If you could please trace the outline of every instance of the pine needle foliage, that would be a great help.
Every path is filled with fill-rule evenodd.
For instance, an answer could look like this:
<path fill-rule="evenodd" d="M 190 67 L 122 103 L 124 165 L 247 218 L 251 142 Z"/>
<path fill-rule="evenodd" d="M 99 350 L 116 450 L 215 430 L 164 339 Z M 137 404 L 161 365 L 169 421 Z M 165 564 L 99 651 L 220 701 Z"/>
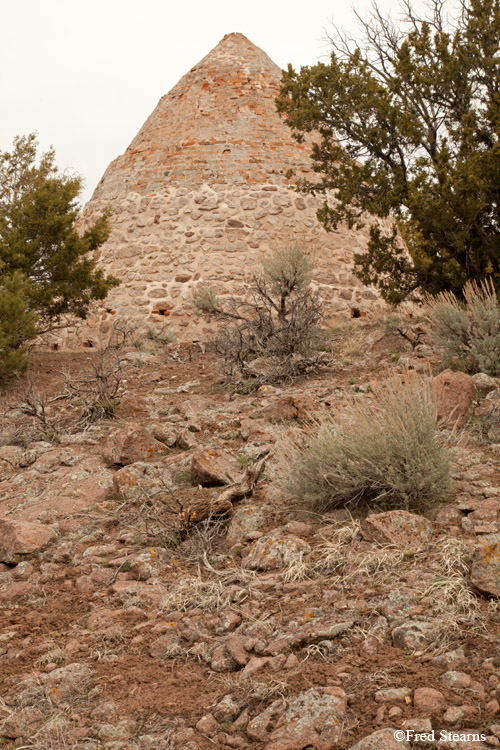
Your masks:
<path fill-rule="evenodd" d="M 21 371 L 27 368 L 27 347 L 25 342 L 33 338 L 36 334 L 36 326 L 37 318 L 36 314 L 28 309 L 29 301 L 29 285 L 24 276 L 18 272 L 8 275 L 0 276 L 0 379 L 15 371 Z"/>

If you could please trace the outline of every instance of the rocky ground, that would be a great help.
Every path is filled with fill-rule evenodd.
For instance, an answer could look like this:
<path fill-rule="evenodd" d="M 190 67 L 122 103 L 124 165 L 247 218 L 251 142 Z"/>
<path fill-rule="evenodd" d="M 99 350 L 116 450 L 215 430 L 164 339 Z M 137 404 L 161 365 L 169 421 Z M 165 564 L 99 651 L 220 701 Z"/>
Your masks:
<path fill-rule="evenodd" d="M 499 443 L 488 417 L 500 399 L 499 380 L 442 373 L 435 382 L 442 414 L 464 426 L 454 432 L 444 429 L 453 457 L 454 488 L 423 517 L 397 510 L 354 518 L 342 511 L 318 515 L 291 504 L 273 477 L 273 456 L 285 434 L 324 413 L 337 414 L 352 400 L 371 399 L 371 384 L 410 367 L 426 370 L 428 353 L 374 327 L 353 322 L 352 330 L 342 332 L 331 365 L 315 376 L 280 388 L 265 386 L 251 393 L 231 393 L 220 380 L 215 355 L 199 346 L 169 344 L 152 351 L 125 350 L 121 402 L 114 418 L 79 426 L 81 401 L 56 398 L 62 393 L 62 368 L 77 379 L 98 353 L 35 353 L 30 364 L 32 415 L 26 405 L 28 377 L 7 384 L 1 392 L 0 504 L 0 746 L 7 748 L 74 748 L 78 750 L 260 748 L 275 750 L 393 750 L 412 747 L 491 748 L 500 746 L 500 497 Z M 394 730 L 436 734 L 416 741 L 394 739 Z M 254 487 L 249 479 L 257 465 L 264 470 Z"/>

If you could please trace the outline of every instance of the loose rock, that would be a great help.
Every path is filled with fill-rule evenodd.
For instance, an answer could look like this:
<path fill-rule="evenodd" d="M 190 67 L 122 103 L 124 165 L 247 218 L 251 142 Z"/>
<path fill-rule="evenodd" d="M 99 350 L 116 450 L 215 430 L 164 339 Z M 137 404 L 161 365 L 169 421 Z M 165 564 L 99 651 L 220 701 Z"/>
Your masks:
<path fill-rule="evenodd" d="M 465 425 L 471 412 L 473 402 L 476 396 L 476 387 L 472 377 L 462 372 L 455 372 L 448 369 L 442 372 L 433 379 L 433 391 L 437 406 L 437 418 L 448 428 L 456 427 L 461 428 Z"/>
<path fill-rule="evenodd" d="M 482 537 L 475 549 L 473 559 L 470 578 L 472 583 L 480 592 L 500 598 L 500 534 L 492 534 Z"/>
<path fill-rule="evenodd" d="M 330 750 L 339 740 L 343 732 L 343 725 L 346 715 L 346 697 L 344 691 L 339 687 L 326 687 L 321 689 L 313 688 L 297 696 L 290 701 L 287 709 L 278 720 L 276 728 L 270 735 L 267 750 L 301 750 L 309 745 L 319 750 Z"/>
<path fill-rule="evenodd" d="M 391 728 L 383 728 L 365 737 L 349 749 L 352 750 L 410 750 L 411 744 L 404 739 L 399 741 L 395 739 L 395 733 L 399 729 Z"/>
<path fill-rule="evenodd" d="M 385 546 L 389 545 L 411 553 L 425 549 L 431 541 L 433 528 L 432 523 L 424 517 L 402 510 L 394 510 L 369 516 L 362 522 L 361 533 L 364 539 Z"/>
<path fill-rule="evenodd" d="M 282 536 L 271 535 L 261 537 L 252 547 L 242 562 L 242 567 L 251 570 L 269 570 L 282 568 L 286 564 L 292 564 L 293 561 L 301 559 L 303 555 L 310 552 L 310 546 L 303 540 L 292 535 L 284 535 Z"/>
<path fill-rule="evenodd" d="M 52 529 L 44 525 L 37 523 L 9 518 L 0 518 L 0 562 L 9 563 L 18 563 L 25 559 L 26 557 L 42 550 L 51 540 L 55 538 L 56 534 Z"/>
<path fill-rule="evenodd" d="M 148 429 L 140 425 L 132 424 L 120 429 L 109 437 L 104 450 L 104 458 L 111 464 L 126 466 L 135 462 L 146 460 L 161 456 L 168 450 L 166 445 L 157 440 Z"/>

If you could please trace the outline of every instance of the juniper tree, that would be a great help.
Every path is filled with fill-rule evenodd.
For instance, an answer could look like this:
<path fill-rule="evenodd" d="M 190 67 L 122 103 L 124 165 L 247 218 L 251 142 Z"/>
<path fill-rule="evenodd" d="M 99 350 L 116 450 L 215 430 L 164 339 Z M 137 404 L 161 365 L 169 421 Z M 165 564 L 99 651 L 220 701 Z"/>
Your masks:
<path fill-rule="evenodd" d="M 105 298 L 110 288 L 119 282 L 112 277 L 107 277 L 96 266 L 90 254 L 108 238 L 110 229 L 106 213 L 80 235 L 73 226 L 79 214 L 77 201 L 82 189 L 82 178 L 59 173 L 55 162 L 54 150 L 50 150 L 37 159 L 38 144 L 35 134 L 14 138 L 14 146 L 11 152 L 0 152 L 0 278 L 17 272 L 23 275 L 29 284 L 29 308 L 38 315 L 38 332 L 44 332 L 57 325 L 62 315 L 71 314 L 84 319 L 92 300 Z"/>
<path fill-rule="evenodd" d="M 377 284 L 388 301 L 395 303 L 425 291 L 433 294 L 445 289 L 459 294 L 468 280 L 482 281 L 490 276 L 499 291 L 500 280 L 500 0 L 459 0 L 458 9 L 442 0 L 429 0 L 425 14 L 418 13 L 407 0 L 397 26 L 376 7 L 366 20 L 358 16 L 363 33 L 360 42 L 335 29 L 329 62 L 284 72 L 277 105 L 299 142 L 312 130 L 320 135 L 312 154 L 317 180 L 299 183 L 303 191 L 321 195 L 334 190 L 337 203 L 325 202 L 317 216 L 328 230 L 346 221 L 350 227 L 363 225 L 367 212 L 379 217 L 393 216 L 409 251 L 407 255 L 395 229 L 389 231 L 379 224 L 371 225 L 368 251 L 355 257 L 355 272 L 363 282 Z"/>
<path fill-rule="evenodd" d="M 20 371 L 26 368 L 26 349 L 25 342 L 35 337 L 37 317 L 34 312 L 28 310 L 30 285 L 22 274 L 16 273 L 0 276 L 0 379 L 14 371 Z"/>
<path fill-rule="evenodd" d="M 50 150 L 37 158 L 38 143 L 35 134 L 21 137 L 15 137 L 12 152 L 0 152 L 0 297 L 0 375 L 24 365 L 25 342 L 39 334 L 54 329 L 66 314 L 85 319 L 91 301 L 105 298 L 110 288 L 119 282 L 97 269 L 91 255 L 108 237 L 110 229 L 106 213 L 80 235 L 74 225 L 79 213 L 77 201 L 82 189 L 82 178 L 59 173 L 55 162 L 54 150 Z"/>

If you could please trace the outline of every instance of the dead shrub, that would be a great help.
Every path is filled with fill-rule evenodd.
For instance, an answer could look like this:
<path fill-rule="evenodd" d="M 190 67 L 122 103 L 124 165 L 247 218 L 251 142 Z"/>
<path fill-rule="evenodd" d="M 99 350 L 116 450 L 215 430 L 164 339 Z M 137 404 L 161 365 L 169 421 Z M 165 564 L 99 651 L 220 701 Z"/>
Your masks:
<path fill-rule="evenodd" d="M 66 398 L 65 394 L 61 394 L 51 397 L 39 390 L 36 386 L 32 376 L 28 375 L 22 384 L 20 400 L 15 404 L 10 406 L 8 411 L 17 411 L 31 418 L 31 423 L 29 427 L 23 426 L 11 431 L 10 435 L 11 443 L 26 446 L 31 442 L 42 440 L 50 442 L 58 442 L 63 426 L 63 422 L 53 411 L 52 404 Z"/>
<path fill-rule="evenodd" d="M 40 440 L 57 443 L 64 432 L 79 431 L 103 419 L 113 418 L 123 391 L 123 378 L 130 363 L 124 359 L 121 350 L 106 347 L 98 351 L 78 378 L 63 370 L 64 388 L 53 397 L 38 389 L 32 376 L 28 375 L 21 381 L 20 398 L 8 407 L 7 412 L 17 412 L 31 418 L 30 425 L 23 424 L 14 426 L 8 431 L 0 433 L 0 444 L 18 444 L 26 447 L 32 442 Z M 70 402 L 77 411 L 77 417 L 72 409 L 70 415 L 67 410 L 56 411 L 54 405 L 59 401 Z"/>
<path fill-rule="evenodd" d="M 146 336 L 147 340 L 151 342 L 154 346 L 155 344 L 165 346 L 165 345 L 175 343 L 176 339 L 174 333 L 170 329 L 168 325 L 164 324 L 158 327 L 151 327 L 147 329 Z"/>
<path fill-rule="evenodd" d="M 378 390 L 373 401 L 354 402 L 337 422 L 325 419 L 285 440 L 275 462 L 275 478 L 284 491 L 299 502 L 320 511 L 346 507 L 352 511 L 362 506 L 420 510 L 431 501 L 440 498 L 449 485 L 450 471 L 448 453 L 437 431 L 436 412 L 429 383 L 420 379 L 413 373 L 408 373 L 403 381 L 391 379 Z"/>
<path fill-rule="evenodd" d="M 84 427 L 104 419 L 113 418 L 123 390 L 123 381 L 124 375 L 130 364 L 123 356 L 121 349 L 115 349 L 108 346 L 98 350 L 94 358 L 89 361 L 87 369 L 77 378 L 73 376 L 67 371 L 63 372 L 64 378 L 65 396 L 81 407 L 80 415 L 78 419 L 78 427 Z"/>
<path fill-rule="evenodd" d="M 38 438 L 38 434 L 36 434 L 22 426 L 17 427 L 13 425 L 8 428 L 0 432 L 0 447 L 7 446 L 16 446 L 24 448 L 27 448 L 31 442 L 35 442 Z"/>
<path fill-rule="evenodd" d="M 215 348 L 224 361 L 226 373 L 233 382 L 253 381 L 256 387 L 265 382 L 278 382 L 290 379 L 309 371 L 324 362 L 326 356 L 318 353 L 321 336 L 319 325 L 322 318 L 322 305 L 319 296 L 310 288 L 311 268 L 309 259 L 298 245 L 293 245 L 277 252 L 263 264 L 263 273 L 254 275 L 246 299 L 230 298 L 223 306 L 212 288 L 200 286 L 193 296 L 193 304 L 201 311 L 213 315 L 224 322 L 216 339 Z"/>
<path fill-rule="evenodd" d="M 145 332 L 139 320 L 125 316 L 114 318 L 106 347 L 102 334 L 99 334 L 98 339 L 94 345 L 100 349 L 110 348 L 119 350 L 126 346 L 131 346 L 140 349 L 144 342 Z"/>

